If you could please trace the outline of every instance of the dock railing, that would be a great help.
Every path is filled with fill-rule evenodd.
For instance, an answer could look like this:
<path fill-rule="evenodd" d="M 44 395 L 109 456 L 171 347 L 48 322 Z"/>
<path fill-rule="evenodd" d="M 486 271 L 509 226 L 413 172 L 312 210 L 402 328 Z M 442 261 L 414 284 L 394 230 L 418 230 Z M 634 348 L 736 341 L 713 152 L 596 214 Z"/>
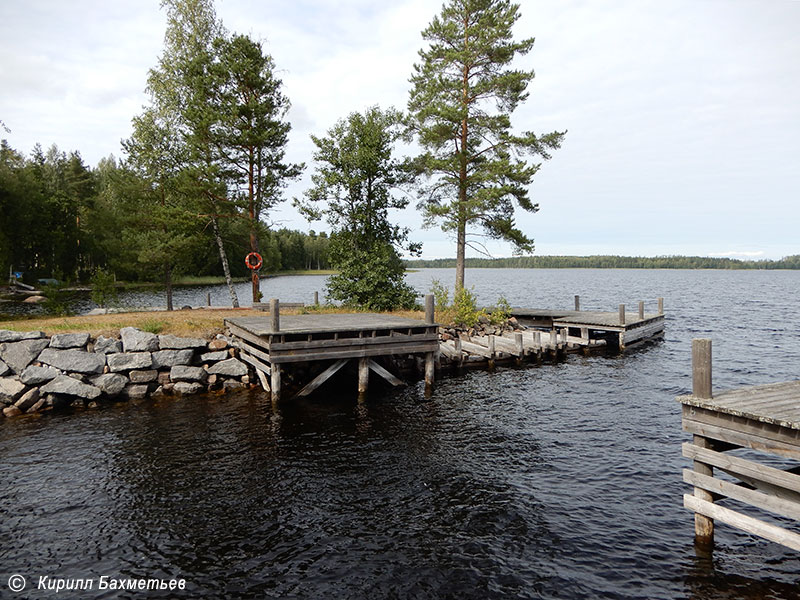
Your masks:
<path fill-rule="evenodd" d="M 693 468 L 683 470 L 683 480 L 694 487 L 693 494 L 684 494 L 684 506 L 695 513 L 695 542 L 703 546 L 713 546 L 715 520 L 799 551 L 800 551 L 800 395 L 800 381 L 748 387 L 714 394 L 712 388 L 711 339 L 695 339 L 692 346 L 693 366 L 693 394 L 676 398 L 682 405 L 682 428 L 693 435 L 693 441 L 682 445 L 683 456 L 693 461 Z M 766 455 L 781 457 L 782 469 L 766 465 L 754 458 L 731 455 L 729 451 L 744 448 Z M 775 523 L 745 514 L 736 508 L 737 503 L 746 507 L 747 512 L 769 513 L 784 518 Z M 733 507 L 721 506 L 720 502 L 727 504 L 734 500 Z M 719 477 L 720 472 L 726 474 L 728 478 Z"/>

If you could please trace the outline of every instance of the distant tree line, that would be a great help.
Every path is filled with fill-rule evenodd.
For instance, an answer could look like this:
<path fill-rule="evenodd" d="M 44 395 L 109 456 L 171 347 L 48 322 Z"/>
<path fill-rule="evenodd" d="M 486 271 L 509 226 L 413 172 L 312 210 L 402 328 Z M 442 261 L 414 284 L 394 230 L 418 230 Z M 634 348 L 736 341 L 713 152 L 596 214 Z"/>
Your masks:
<path fill-rule="evenodd" d="M 64 152 L 53 146 L 46 151 L 37 145 L 28 158 L 1 141 L 0 146 L 0 273 L 5 277 L 10 268 L 24 272 L 29 279 L 52 278 L 64 281 L 88 281 L 98 267 L 113 272 L 118 279 L 129 281 L 158 281 L 162 279 L 158 266 L 143 260 L 152 249 L 147 234 L 152 225 L 147 218 L 145 196 L 150 193 L 147 184 L 132 170 L 112 157 L 102 159 L 94 169 L 85 165 L 78 151 Z M 329 268 L 328 247 L 330 240 L 326 233 L 302 232 L 285 229 L 271 229 L 260 223 L 259 240 L 264 263 L 262 273 L 279 271 Z M 182 250 L 173 256 L 177 272 L 195 275 L 220 275 L 219 256 L 212 226 L 187 209 L 182 218 L 187 226 L 181 228 Z M 243 260 L 250 247 L 250 225 L 245 219 L 219 219 L 220 235 L 228 255 L 232 258 L 230 266 L 233 276 L 242 277 L 250 274 Z"/>
<path fill-rule="evenodd" d="M 594 268 L 659 269 L 800 269 L 800 255 L 793 255 L 777 260 L 745 260 L 691 256 L 630 257 L 607 255 L 594 256 L 528 256 L 490 259 L 486 258 L 466 258 L 466 266 L 473 268 Z M 456 258 L 426 260 L 408 260 L 404 262 L 408 268 L 456 268 Z"/>

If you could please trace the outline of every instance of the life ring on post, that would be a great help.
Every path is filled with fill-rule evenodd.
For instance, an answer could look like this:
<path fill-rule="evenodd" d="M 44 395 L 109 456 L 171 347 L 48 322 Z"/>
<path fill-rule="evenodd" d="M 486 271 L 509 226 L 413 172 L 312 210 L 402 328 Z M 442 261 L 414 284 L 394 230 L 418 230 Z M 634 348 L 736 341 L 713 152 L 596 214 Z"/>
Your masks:
<path fill-rule="evenodd" d="M 248 268 L 255 271 L 260 269 L 263 263 L 262 258 L 260 254 L 255 252 L 250 252 L 246 257 L 245 261 Z M 252 262 L 252 259 L 255 259 L 255 262 Z"/>

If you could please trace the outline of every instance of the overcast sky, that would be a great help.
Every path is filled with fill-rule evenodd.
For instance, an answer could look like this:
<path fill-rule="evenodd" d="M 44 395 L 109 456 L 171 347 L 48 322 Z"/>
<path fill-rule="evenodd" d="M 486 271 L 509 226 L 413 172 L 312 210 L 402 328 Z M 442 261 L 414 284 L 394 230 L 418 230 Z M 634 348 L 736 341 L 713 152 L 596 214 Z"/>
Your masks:
<path fill-rule="evenodd" d="M 522 0 L 516 37 L 536 36 L 535 49 L 517 64 L 536 71 L 529 100 L 514 113 L 515 128 L 542 132 L 568 129 L 564 145 L 542 167 L 529 191 L 542 208 L 536 215 L 518 213 L 518 224 L 536 240 L 537 254 L 707 255 L 773 258 L 800 252 L 800 2 L 791 0 Z M 120 140 L 130 135 L 130 121 L 147 101 L 144 89 L 147 73 L 161 52 L 166 18 L 157 0 L 2 0 L 0 8 L 0 118 L 11 131 L 0 133 L 13 148 L 28 154 L 35 143 L 79 151 L 89 166 L 110 153 L 121 157 Z M 423 43 L 420 33 L 442 6 L 437 0 L 217 0 L 217 13 L 227 28 L 262 40 L 275 62 L 292 105 L 288 159 L 312 165 L 309 133 L 322 134 L 346 114 L 376 104 L 406 108 L 412 66 Z M 454 243 L 437 230 L 422 230 L 418 212 L 410 208 L 396 218 L 413 229 L 427 257 L 455 256 Z M 318 223 L 309 225 L 286 203 L 273 217 L 278 224 L 303 230 L 324 228 Z M 511 254 L 505 243 L 488 244 L 495 257 Z M 302 194 L 308 182 L 307 178 L 287 191 L 288 198 Z"/>

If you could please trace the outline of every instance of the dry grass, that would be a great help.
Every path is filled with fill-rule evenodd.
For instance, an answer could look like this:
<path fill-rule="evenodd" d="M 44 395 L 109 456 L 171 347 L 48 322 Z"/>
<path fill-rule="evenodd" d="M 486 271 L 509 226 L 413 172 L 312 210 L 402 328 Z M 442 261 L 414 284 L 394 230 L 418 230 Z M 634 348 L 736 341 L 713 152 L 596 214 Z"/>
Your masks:
<path fill-rule="evenodd" d="M 88 316 L 60 317 L 52 317 L 24 320 L 0 321 L 0 329 L 19 331 L 43 331 L 48 335 L 77 332 L 89 332 L 94 336 L 103 335 L 107 337 L 116 336 L 121 328 L 130 326 L 155 333 L 172 334 L 180 336 L 200 337 L 208 339 L 224 331 L 223 318 L 261 314 L 268 318 L 268 313 L 255 313 L 248 308 L 241 309 L 197 309 L 186 311 L 135 312 Z M 344 313 L 353 311 L 336 307 L 307 307 L 306 312 L 331 313 Z M 395 315 L 409 318 L 422 319 L 424 314 L 419 311 L 396 311 Z M 298 309 L 282 309 L 280 314 L 298 314 Z"/>

